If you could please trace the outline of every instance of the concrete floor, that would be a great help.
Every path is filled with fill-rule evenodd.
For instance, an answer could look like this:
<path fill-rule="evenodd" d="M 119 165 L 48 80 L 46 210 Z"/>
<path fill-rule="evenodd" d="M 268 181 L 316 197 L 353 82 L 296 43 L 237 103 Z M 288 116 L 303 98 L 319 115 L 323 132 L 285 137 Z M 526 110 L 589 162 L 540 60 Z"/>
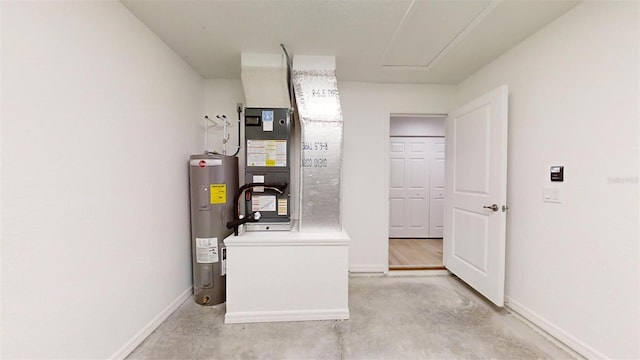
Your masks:
<path fill-rule="evenodd" d="M 455 278 L 450 276 L 429 276 L 425 277 L 352 277 L 350 281 L 349 306 L 351 319 L 344 321 L 320 321 L 223 325 L 225 306 L 203 307 L 189 299 L 130 355 L 130 359 L 391 359 L 573 359 L 565 352 L 506 311 L 494 308 Z"/>

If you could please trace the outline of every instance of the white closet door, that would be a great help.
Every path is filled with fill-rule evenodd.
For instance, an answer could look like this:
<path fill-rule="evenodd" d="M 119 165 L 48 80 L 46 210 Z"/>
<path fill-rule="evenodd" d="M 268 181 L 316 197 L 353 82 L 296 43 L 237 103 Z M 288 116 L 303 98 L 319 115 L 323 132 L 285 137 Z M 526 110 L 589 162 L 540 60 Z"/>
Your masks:
<path fill-rule="evenodd" d="M 390 139 L 390 188 L 389 192 L 390 216 L 390 223 L 389 236 L 398 238 L 421 237 L 429 237 L 429 198 L 430 194 L 429 181 L 429 168 L 430 162 L 428 142 L 426 138 L 394 137 Z"/>
<path fill-rule="evenodd" d="M 434 238 L 442 238 L 444 231 L 444 216 L 445 182 L 445 169 L 444 165 L 445 153 L 445 140 L 442 136 L 438 138 L 428 138 L 431 158 L 429 172 L 430 184 L 429 215 L 430 213 L 429 224 L 429 237 Z"/>

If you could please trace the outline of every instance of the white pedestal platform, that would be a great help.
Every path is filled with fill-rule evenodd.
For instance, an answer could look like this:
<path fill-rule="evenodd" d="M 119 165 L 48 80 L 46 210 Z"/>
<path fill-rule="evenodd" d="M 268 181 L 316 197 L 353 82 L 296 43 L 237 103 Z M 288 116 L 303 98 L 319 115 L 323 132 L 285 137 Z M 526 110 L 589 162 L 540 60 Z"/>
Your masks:
<path fill-rule="evenodd" d="M 248 232 L 237 237 L 231 235 L 225 239 L 227 255 L 226 294 L 226 308 L 225 323 L 241 323 L 343 319 L 349 319 L 348 298 L 348 255 L 349 237 L 346 232 L 307 233 L 295 231 L 285 232 L 274 231 L 272 232 Z"/>

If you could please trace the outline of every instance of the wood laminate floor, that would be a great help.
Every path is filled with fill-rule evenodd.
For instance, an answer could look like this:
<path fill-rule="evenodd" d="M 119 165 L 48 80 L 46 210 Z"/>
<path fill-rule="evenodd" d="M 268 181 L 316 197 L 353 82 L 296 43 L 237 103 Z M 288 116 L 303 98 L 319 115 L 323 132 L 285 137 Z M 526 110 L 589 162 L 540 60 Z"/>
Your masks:
<path fill-rule="evenodd" d="M 389 266 L 390 270 L 396 270 L 409 269 L 413 270 L 430 269 L 443 269 L 442 250 L 443 246 L 442 239 L 407 239 L 393 238 L 389 240 Z"/>

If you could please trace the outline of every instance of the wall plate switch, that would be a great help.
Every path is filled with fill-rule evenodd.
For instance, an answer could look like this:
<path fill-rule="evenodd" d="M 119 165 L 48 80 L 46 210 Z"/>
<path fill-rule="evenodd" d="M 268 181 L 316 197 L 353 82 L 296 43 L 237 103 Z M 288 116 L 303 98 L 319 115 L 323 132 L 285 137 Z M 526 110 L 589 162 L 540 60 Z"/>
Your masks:
<path fill-rule="evenodd" d="M 560 195 L 560 191 L 558 188 L 554 187 L 544 187 L 543 190 L 543 200 L 544 202 L 557 203 L 562 203 Z"/>

